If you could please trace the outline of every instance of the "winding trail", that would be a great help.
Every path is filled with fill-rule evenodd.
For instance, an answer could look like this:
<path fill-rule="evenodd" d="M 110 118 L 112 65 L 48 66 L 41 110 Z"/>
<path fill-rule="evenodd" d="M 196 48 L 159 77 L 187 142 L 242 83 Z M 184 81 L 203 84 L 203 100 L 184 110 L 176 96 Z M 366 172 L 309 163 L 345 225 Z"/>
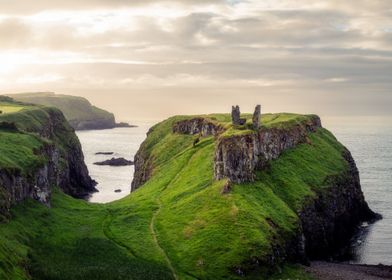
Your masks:
<path fill-rule="evenodd" d="M 154 213 L 151 220 L 150 225 L 150 230 L 154 241 L 157 247 L 161 253 L 164 257 L 173 275 L 174 279 L 178 280 L 179 278 L 167 254 L 164 249 L 163 249 L 159 243 L 158 236 L 155 227 L 156 219 L 159 214 L 160 213 L 163 206 L 160 197 L 165 190 L 170 186 L 172 182 L 175 182 L 178 177 L 179 177 L 183 170 L 189 163 L 197 152 L 201 150 L 192 148 L 194 149 L 193 155 L 192 153 L 187 161 L 187 163 L 182 166 L 182 167 L 173 178 L 173 179 L 168 182 L 163 188 L 159 195 L 158 195 L 156 200 L 158 205 L 158 208 Z"/>
<path fill-rule="evenodd" d="M 157 235 L 155 228 L 155 222 L 156 218 L 160 212 L 162 208 L 162 204 L 158 196 L 157 200 L 158 204 L 158 208 L 153 215 L 150 224 L 150 229 L 154 242 L 156 245 L 158 249 L 164 257 L 167 263 L 169 268 L 171 271 L 174 278 L 174 279 L 178 280 L 179 279 L 173 266 L 168 256 L 165 251 L 160 245 L 158 240 Z"/>
<path fill-rule="evenodd" d="M 134 257 L 137 258 L 136 254 L 135 253 L 130 246 L 129 246 L 115 237 L 115 234 L 111 231 L 110 227 L 113 221 L 113 216 L 112 212 L 108 209 L 107 210 L 107 215 L 104 220 L 102 224 L 102 229 L 105 236 L 107 238 L 119 246 L 124 248 L 130 254 Z"/>
<path fill-rule="evenodd" d="M 177 173 L 162 189 L 156 199 L 156 201 L 158 208 L 153 214 L 149 225 L 149 229 L 151 233 L 154 242 L 158 250 L 164 258 L 171 272 L 174 279 L 178 280 L 179 278 L 175 269 L 168 255 L 164 249 L 160 244 L 158 238 L 158 234 L 156 228 L 156 220 L 161 211 L 163 207 L 162 202 L 160 198 L 164 192 L 180 175 L 194 156 L 201 149 L 193 149 L 194 151 L 187 161 L 180 169 Z M 106 209 L 107 215 L 102 223 L 102 229 L 104 234 L 108 239 L 127 250 L 132 257 L 138 258 L 135 253 L 130 246 L 118 239 L 112 231 L 110 227 L 114 219 L 113 214 L 110 209 Z M 186 273 L 191 278 L 197 279 L 196 276 Z M 180 156 L 189 150 L 185 150 L 180 153 L 176 157 Z"/>

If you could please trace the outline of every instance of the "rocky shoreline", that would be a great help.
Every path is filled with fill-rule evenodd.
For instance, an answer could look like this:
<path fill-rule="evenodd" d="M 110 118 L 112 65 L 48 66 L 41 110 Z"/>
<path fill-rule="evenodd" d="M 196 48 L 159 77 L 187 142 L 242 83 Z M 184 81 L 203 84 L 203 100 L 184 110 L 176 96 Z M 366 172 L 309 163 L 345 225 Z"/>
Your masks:
<path fill-rule="evenodd" d="M 316 262 L 312 262 L 309 267 L 303 266 L 304 270 L 311 274 L 314 278 L 321 280 L 353 280 L 351 279 L 360 280 L 379 280 L 392 279 L 392 266 L 380 265 L 382 264 L 376 265 L 355 264 L 326 262 L 318 261 Z"/>

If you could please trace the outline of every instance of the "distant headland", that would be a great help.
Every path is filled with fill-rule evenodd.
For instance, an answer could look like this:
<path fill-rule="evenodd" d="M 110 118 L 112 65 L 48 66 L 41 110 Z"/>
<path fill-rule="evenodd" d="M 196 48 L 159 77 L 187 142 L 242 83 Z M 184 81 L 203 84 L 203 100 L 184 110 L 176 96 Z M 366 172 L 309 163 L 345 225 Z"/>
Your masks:
<path fill-rule="evenodd" d="M 110 129 L 117 127 L 136 127 L 124 122 L 116 123 L 114 114 L 92 105 L 86 98 L 69 95 L 56 94 L 53 92 L 32 92 L 30 93 L 6 94 L 15 100 L 27 103 L 56 107 L 61 110 L 72 127 L 76 130 Z"/>

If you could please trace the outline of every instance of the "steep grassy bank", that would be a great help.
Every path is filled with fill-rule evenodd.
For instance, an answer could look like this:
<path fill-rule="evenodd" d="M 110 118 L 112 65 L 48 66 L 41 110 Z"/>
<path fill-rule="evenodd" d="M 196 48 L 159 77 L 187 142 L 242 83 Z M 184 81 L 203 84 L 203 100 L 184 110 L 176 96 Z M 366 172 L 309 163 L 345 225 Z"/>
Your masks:
<path fill-rule="evenodd" d="M 219 136 L 205 136 L 194 146 L 197 135 L 173 133 L 174 123 L 191 118 L 183 116 L 171 118 L 153 127 L 139 152 L 139 168 L 145 168 L 138 174 L 148 180 L 134 192 L 122 200 L 103 205 L 98 205 L 72 199 L 58 191 L 53 196 L 51 209 L 46 208 L 31 200 L 13 209 L 11 222 L 0 226 L 0 252 L 7 252 L 0 255 L 0 275 L 23 279 L 136 279 L 306 279 L 306 275 L 295 265 L 290 265 L 290 250 L 297 250 L 301 228 L 300 212 L 324 193 L 328 193 L 335 186 L 333 178 L 351 177 L 350 165 L 344 156 L 344 147 L 326 130 L 322 128 L 309 132 L 305 141 L 286 151 L 262 169 L 258 170 L 254 182 L 232 184 L 229 191 L 221 193 L 228 180 L 215 180 L 214 171 L 215 148 L 220 137 L 253 134 L 247 127 L 241 128 L 230 127 L 227 115 L 211 115 L 207 117 L 225 128 L 225 133 Z M 263 128 L 283 128 L 288 129 L 308 121 L 312 117 L 288 114 L 265 115 L 262 120 Z"/>

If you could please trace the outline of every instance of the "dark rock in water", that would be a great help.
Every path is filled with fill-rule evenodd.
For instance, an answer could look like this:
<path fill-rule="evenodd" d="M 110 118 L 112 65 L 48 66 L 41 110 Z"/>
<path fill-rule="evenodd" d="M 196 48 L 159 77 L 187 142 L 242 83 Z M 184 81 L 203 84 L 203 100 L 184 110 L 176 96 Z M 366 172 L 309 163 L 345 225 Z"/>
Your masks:
<path fill-rule="evenodd" d="M 113 192 L 118 193 L 122 192 L 122 190 L 121 189 L 117 189 Z"/>
<path fill-rule="evenodd" d="M 112 155 L 115 153 L 111 152 L 99 152 L 95 153 L 95 155 Z"/>
<path fill-rule="evenodd" d="M 96 162 L 93 164 L 97 165 L 101 165 L 118 166 L 125 166 L 132 165 L 135 163 L 132 161 L 130 161 L 123 158 L 111 158 L 111 159 L 100 162 Z"/>

